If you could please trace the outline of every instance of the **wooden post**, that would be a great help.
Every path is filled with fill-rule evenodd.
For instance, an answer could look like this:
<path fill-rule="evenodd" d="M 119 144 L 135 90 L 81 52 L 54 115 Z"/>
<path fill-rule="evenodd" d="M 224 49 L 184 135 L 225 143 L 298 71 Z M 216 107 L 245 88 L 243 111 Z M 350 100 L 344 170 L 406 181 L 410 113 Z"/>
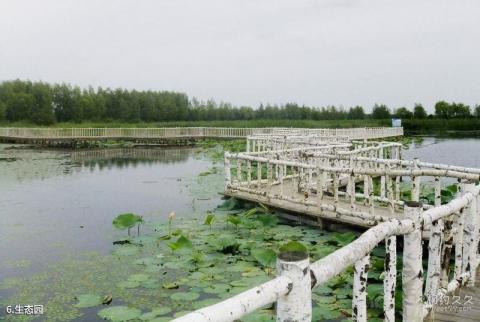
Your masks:
<path fill-rule="evenodd" d="M 385 318 L 385 322 L 395 322 L 395 299 L 396 277 L 397 256 L 396 243 L 396 235 L 385 239 L 386 254 L 384 266 L 385 270 L 384 285 L 384 300 L 383 307 Z"/>
<path fill-rule="evenodd" d="M 464 271 L 462 266 L 463 262 L 462 256 L 463 254 L 463 250 L 464 216 L 465 209 L 462 208 L 459 213 L 455 214 L 453 224 L 453 243 L 455 248 L 454 273 L 454 278 L 458 280 Z"/>
<path fill-rule="evenodd" d="M 355 176 L 352 172 L 349 176 L 349 190 L 350 204 L 351 210 L 355 210 L 356 193 L 355 184 Z"/>
<path fill-rule="evenodd" d="M 257 161 L 257 188 L 259 188 L 261 184 L 262 176 L 262 163 Z"/>
<path fill-rule="evenodd" d="M 283 252 L 278 255 L 276 268 L 278 276 L 286 276 L 292 280 L 291 289 L 288 294 L 279 298 L 276 307 L 277 322 L 310 322 L 312 317 L 311 283 L 311 279 L 308 253 L 300 252 L 295 252 Z"/>
<path fill-rule="evenodd" d="M 428 303 L 432 304 L 435 303 L 437 293 L 440 286 L 441 264 L 441 253 L 443 245 L 444 229 L 444 222 L 442 218 L 433 222 L 430 229 L 430 236 L 428 246 L 429 255 L 428 256 L 428 264 L 425 294 Z M 441 191 L 440 178 L 435 177 L 435 207 L 441 206 Z"/>
<path fill-rule="evenodd" d="M 230 159 L 230 154 L 227 152 L 225 152 L 224 157 L 224 169 L 225 173 L 224 186 L 224 190 L 228 190 L 229 187 L 231 183 L 231 178 Z"/>
<path fill-rule="evenodd" d="M 415 224 L 414 231 L 404 235 L 403 263 L 402 278 L 403 304 L 403 322 L 423 322 L 423 305 L 422 296 L 423 278 L 422 255 L 422 233 L 420 220 L 421 218 L 422 204 L 419 202 L 412 201 L 405 203 L 405 217 L 412 220 Z"/>
<path fill-rule="evenodd" d="M 271 163 L 269 162 L 267 162 L 267 198 L 270 194 L 273 181 L 273 167 Z"/>
<path fill-rule="evenodd" d="M 470 278 L 468 282 L 468 286 L 474 286 L 476 275 L 476 267 L 478 244 L 478 231 L 479 227 L 477 225 L 477 209 L 476 198 L 474 197 L 471 203 L 466 208 L 464 214 L 463 242 L 462 255 L 462 273 L 471 273 Z M 472 193 L 475 187 L 475 184 L 471 183 L 463 183 L 464 193 Z"/>
<path fill-rule="evenodd" d="M 393 192 L 393 188 L 392 186 L 393 184 L 391 176 L 386 176 L 387 194 L 388 201 L 391 214 L 394 214 L 395 208 L 395 197 Z M 390 170 L 390 167 L 388 167 L 388 170 Z"/>
<path fill-rule="evenodd" d="M 374 193 L 373 180 L 372 176 L 368 176 L 369 182 L 369 196 L 370 214 L 374 215 Z"/>
<path fill-rule="evenodd" d="M 339 199 L 338 197 L 339 181 L 339 177 L 338 173 L 332 172 L 333 191 L 334 200 L 334 204 L 336 208 L 337 207 Z"/>
<path fill-rule="evenodd" d="M 240 185 L 242 178 L 242 174 L 241 167 L 242 167 L 240 158 L 237 158 L 236 175 L 239 186 Z"/>
<path fill-rule="evenodd" d="M 249 159 L 247 162 L 247 182 L 249 189 L 251 186 L 251 162 Z"/>
<path fill-rule="evenodd" d="M 324 175 L 323 170 L 322 170 L 319 168 L 317 168 L 317 194 L 318 206 L 320 207 L 323 197 L 323 191 L 325 183 Z"/>
<path fill-rule="evenodd" d="M 395 200 L 398 201 L 400 200 L 400 193 L 401 195 L 400 186 L 400 176 L 396 176 L 395 179 Z"/>
<path fill-rule="evenodd" d="M 367 280 L 369 265 L 369 256 L 368 254 L 360 260 L 355 263 L 354 268 L 353 292 L 352 309 L 352 320 L 355 322 L 367 322 L 367 303 L 366 298 Z"/>
<path fill-rule="evenodd" d="M 412 179 L 411 200 L 414 201 L 418 202 L 419 201 L 420 191 L 420 177 L 416 176 L 413 176 Z M 418 169 L 418 160 L 416 157 L 413 161 L 413 169 L 416 170 Z"/>
<path fill-rule="evenodd" d="M 370 201 L 369 196 L 370 196 L 369 192 L 370 188 L 369 186 L 370 182 L 369 177 L 368 175 L 364 175 L 364 181 L 363 185 L 364 195 L 364 204 L 366 205 L 370 205 Z"/>
<path fill-rule="evenodd" d="M 280 195 L 283 196 L 284 186 L 283 188 L 284 174 L 284 169 L 283 165 L 279 165 L 278 167 L 279 173 L 278 182 L 279 180 L 280 190 Z"/>

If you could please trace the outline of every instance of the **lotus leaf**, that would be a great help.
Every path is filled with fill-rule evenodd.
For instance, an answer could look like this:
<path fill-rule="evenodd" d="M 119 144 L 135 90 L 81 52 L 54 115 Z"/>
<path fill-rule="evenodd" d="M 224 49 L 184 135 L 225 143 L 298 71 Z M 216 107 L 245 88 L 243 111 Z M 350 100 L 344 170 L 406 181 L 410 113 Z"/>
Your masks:
<path fill-rule="evenodd" d="M 175 301 L 186 302 L 191 302 L 199 298 L 199 293 L 193 292 L 176 292 L 170 296 L 171 299 Z"/>
<path fill-rule="evenodd" d="M 299 242 L 295 241 L 291 241 L 281 246 L 279 250 L 281 253 L 288 252 L 292 252 L 307 253 L 307 249 L 306 246 Z"/>
<path fill-rule="evenodd" d="M 132 213 L 125 213 L 119 215 L 114 219 L 112 223 L 116 228 L 121 229 L 125 229 L 130 228 L 134 226 L 138 223 L 144 222 L 141 216 L 136 215 Z"/>
<path fill-rule="evenodd" d="M 257 220 L 265 227 L 271 227 L 277 225 L 279 221 L 277 216 L 269 214 L 263 214 L 258 216 L 257 215 Z"/>
<path fill-rule="evenodd" d="M 132 320 L 137 318 L 141 315 L 141 311 L 138 309 L 126 306 L 111 306 L 113 307 L 105 308 L 98 312 L 98 316 L 106 320 L 117 322 L 126 321 Z"/>
<path fill-rule="evenodd" d="M 152 311 L 141 315 L 140 318 L 140 320 L 147 320 L 149 321 L 157 317 L 158 316 L 167 314 L 171 312 L 172 311 L 171 308 L 167 307 L 164 307 L 160 308 L 156 308 L 152 309 Z"/>
<path fill-rule="evenodd" d="M 176 242 L 167 244 L 169 245 L 167 246 L 174 251 L 184 248 L 192 248 L 193 246 L 192 242 L 187 238 L 183 235 L 181 235 L 177 240 Z"/>
<path fill-rule="evenodd" d="M 77 297 L 79 303 L 75 304 L 75 307 L 82 308 L 94 307 L 103 303 L 103 297 L 97 294 L 82 294 Z"/>
<path fill-rule="evenodd" d="M 196 302 L 194 302 L 193 307 L 195 309 L 199 309 L 207 306 L 212 305 L 220 301 L 219 300 L 219 299 L 212 298 L 208 298 L 208 299 L 201 300 Z"/>
<path fill-rule="evenodd" d="M 131 275 L 128 279 L 128 281 L 137 282 L 143 282 L 149 279 L 149 275 L 140 273 L 141 274 L 135 274 Z"/>
<path fill-rule="evenodd" d="M 265 267 L 275 267 L 276 260 L 277 256 L 275 252 L 271 249 L 253 249 L 251 253 L 255 260 Z"/>

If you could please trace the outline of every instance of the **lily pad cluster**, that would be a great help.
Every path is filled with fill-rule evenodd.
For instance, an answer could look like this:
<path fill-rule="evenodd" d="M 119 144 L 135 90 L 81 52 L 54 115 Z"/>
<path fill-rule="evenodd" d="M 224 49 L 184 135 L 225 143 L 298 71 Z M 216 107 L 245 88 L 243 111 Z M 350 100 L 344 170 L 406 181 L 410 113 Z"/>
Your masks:
<path fill-rule="evenodd" d="M 95 309 L 98 318 L 114 321 L 166 321 L 196 309 L 216 303 L 269 280 L 275 276 L 275 264 L 278 253 L 289 251 L 308 252 L 312 262 L 316 261 L 355 239 L 360 234 L 356 232 L 328 232 L 305 226 L 295 226 L 281 220 L 266 207 L 244 205 L 234 199 L 229 199 L 221 206 L 197 219 L 178 219 L 168 222 L 144 222 L 145 231 L 142 236 L 128 237 L 126 243 L 114 245 L 110 255 L 97 255 L 89 260 L 62 263 L 61 268 L 51 270 L 58 282 L 46 293 L 42 293 L 42 287 L 51 276 L 42 276 L 38 283 L 27 285 L 40 297 L 35 300 L 56 309 L 47 311 L 49 321 L 64 321 L 77 318 Z M 313 290 L 314 319 L 328 319 L 339 320 L 348 319 L 351 315 L 352 270 L 351 269 Z M 381 303 L 383 295 L 381 275 L 385 253 L 377 249 L 372 256 L 372 267 L 369 272 L 368 293 L 369 314 L 371 318 L 381 317 Z M 244 321 L 274 321 L 274 307 L 267 307 L 241 319 Z M 60 294 L 56 298 L 48 300 L 48 293 Z M 23 284 L 19 281 L 10 283 L 13 288 Z M 25 283 L 25 300 L 30 295 Z M 235 215 L 235 223 L 230 219 Z"/>

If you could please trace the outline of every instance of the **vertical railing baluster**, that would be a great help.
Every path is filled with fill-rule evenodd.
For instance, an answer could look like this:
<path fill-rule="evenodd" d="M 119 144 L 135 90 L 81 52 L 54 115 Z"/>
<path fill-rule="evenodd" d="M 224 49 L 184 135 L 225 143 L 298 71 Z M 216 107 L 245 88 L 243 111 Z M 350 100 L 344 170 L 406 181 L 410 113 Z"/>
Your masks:
<path fill-rule="evenodd" d="M 465 210 L 464 215 L 463 241 L 462 254 L 462 273 L 469 273 L 470 277 L 468 281 L 468 286 L 474 286 L 476 275 L 476 265 L 478 245 L 478 231 L 479 227 L 476 225 L 477 221 L 477 209 L 476 198 L 474 197 L 472 201 L 468 205 Z M 472 193 L 476 187 L 474 183 L 463 183 L 463 189 L 465 193 Z"/>
<path fill-rule="evenodd" d="M 422 296 L 423 278 L 422 255 L 422 242 L 421 217 L 422 204 L 414 201 L 405 202 L 404 212 L 406 218 L 411 219 L 414 223 L 414 231 L 404 235 L 403 262 L 402 277 L 403 305 L 403 322 L 419 322 L 423 321 L 423 301 Z"/>
<path fill-rule="evenodd" d="M 262 163 L 258 161 L 257 162 L 257 188 L 260 188 L 261 184 L 262 176 Z"/>
<path fill-rule="evenodd" d="M 367 279 L 368 275 L 369 265 L 370 256 L 368 254 L 360 260 L 355 263 L 354 268 L 353 290 L 352 311 L 352 321 L 357 322 L 367 322 L 367 302 L 366 298 L 367 292 Z"/>
<path fill-rule="evenodd" d="M 435 302 L 435 296 L 436 296 L 440 285 L 441 265 L 441 252 L 443 244 L 444 228 L 444 224 L 443 219 L 439 219 L 439 220 L 432 222 L 428 246 L 428 263 L 426 284 L 425 291 L 426 302 L 431 304 Z M 434 185 L 435 207 L 441 206 L 441 185 L 439 177 L 434 177 Z"/>
<path fill-rule="evenodd" d="M 384 301 L 383 306 L 385 318 L 385 322 L 395 322 L 395 298 L 397 263 L 396 236 L 391 236 L 385 240 L 386 255 L 384 265 L 385 272 L 384 283 Z"/>
<path fill-rule="evenodd" d="M 278 276 L 286 276 L 292 281 L 291 288 L 288 294 L 278 298 L 276 305 L 276 322 L 310 322 L 312 318 L 312 310 L 311 287 L 312 284 L 310 270 L 310 262 L 307 252 L 281 252 L 277 258 L 276 269 Z"/>
<path fill-rule="evenodd" d="M 224 169 L 225 175 L 224 186 L 224 190 L 228 190 L 231 184 L 231 178 L 230 159 L 230 154 L 227 152 L 225 152 L 224 157 Z"/>
<path fill-rule="evenodd" d="M 267 197 L 269 197 L 271 193 L 272 184 L 273 180 L 273 168 L 271 163 L 269 162 L 267 162 Z"/>
<path fill-rule="evenodd" d="M 239 185 L 240 185 L 242 178 L 242 169 L 241 171 L 242 164 L 240 158 L 237 158 L 236 167 L 236 177 Z"/>

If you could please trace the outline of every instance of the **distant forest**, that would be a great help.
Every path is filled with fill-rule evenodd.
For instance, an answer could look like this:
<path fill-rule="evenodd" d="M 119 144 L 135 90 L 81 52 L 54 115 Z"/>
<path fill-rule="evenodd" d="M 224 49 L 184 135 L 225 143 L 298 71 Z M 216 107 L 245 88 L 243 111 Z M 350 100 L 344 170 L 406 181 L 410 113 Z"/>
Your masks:
<path fill-rule="evenodd" d="M 50 125 L 59 122 L 77 122 L 90 121 L 103 122 L 118 121 L 130 123 L 141 122 L 253 120 L 261 119 L 270 120 L 338 120 L 387 119 L 394 117 L 405 119 L 449 119 L 480 118 L 480 105 L 473 107 L 460 103 L 449 103 L 441 100 L 435 104 L 435 115 L 428 115 L 422 104 L 417 104 L 411 109 L 404 107 L 393 109 L 381 104 L 374 105 L 370 114 L 366 113 L 362 106 L 351 107 L 347 109 L 335 106 L 317 107 L 289 103 L 281 105 L 262 104 L 256 108 L 249 106 L 237 107 L 227 103 L 212 100 L 200 101 L 195 98 L 190 98 L 184 93 L 168 91 L 144 91 L 117 89 L 90 88 L 85 89 L 67 84 L 52 84 L 37 82 L 16 80 L 0 82 L 0 122 L 15 122 L 22 121 L 42 125 Z"/>

